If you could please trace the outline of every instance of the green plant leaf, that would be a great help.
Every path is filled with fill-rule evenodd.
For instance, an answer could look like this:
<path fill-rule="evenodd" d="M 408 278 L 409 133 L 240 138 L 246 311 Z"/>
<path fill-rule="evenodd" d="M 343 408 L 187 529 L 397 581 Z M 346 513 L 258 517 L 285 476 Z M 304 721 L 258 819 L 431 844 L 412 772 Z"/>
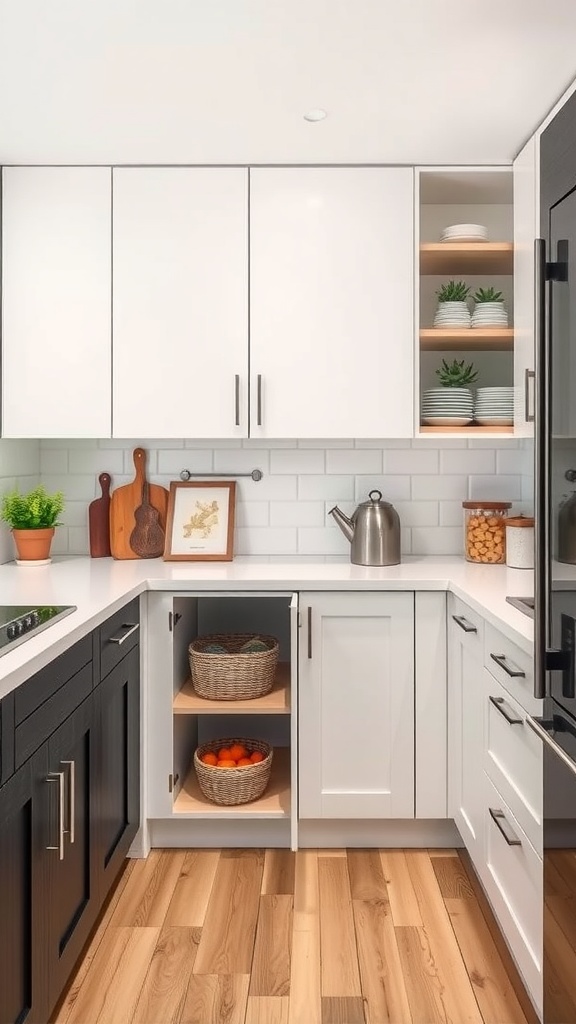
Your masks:
<path fill-rule="evenodd" d="M 49 493 L 40 485 L 27 493 L 22 495 L 17 488 L 8 492 L 2 496 L 0 508 L 0 519 L 7 523 L 11 529 L 39 529 L 48 528 L 59 525 L 58 518 L 64 507 L 65 500 L 62 492 Z"/>

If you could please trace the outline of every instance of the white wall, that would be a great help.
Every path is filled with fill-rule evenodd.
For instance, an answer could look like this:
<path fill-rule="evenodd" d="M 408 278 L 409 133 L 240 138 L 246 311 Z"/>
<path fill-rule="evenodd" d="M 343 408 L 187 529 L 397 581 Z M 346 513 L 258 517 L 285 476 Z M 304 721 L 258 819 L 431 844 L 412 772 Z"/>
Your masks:
<path fill-rule="evenodd" d="M 23 491 L 31 489 L 39 482 L 40 468 L 40 442 L 35 440 L 6 440 L 0 440 L 0 495 L 17 486 Z M 14 556 L 13 543 L 8 528 L 1 523 L 0 528 L 0 563 L 12 560 Z"/>
<path fill-rule="evenodd" d="M 404 554 L 460 554 L 462 550 L 462 501 L 470 498 L 511 500 L 515 511 L 531 509 L 530 450 L 518 440 L 434 440 L 431 444 L 428 440 L 256 441 L 77 441 L 45 440 L 41 442 L 41 479 L 49 490 L 63 489 L 68 503 L 53 546 L 54 553 L 84 554 L 88 552 L 87 505 L 97 494 L 97 475 L 103 471 L 111 472 L 113 488 L 134 479 L 132 449 L 139 443 L 148 451 L 148 472 L 153 481 L 167 486 L 185 468 L 198 474 L 210 472 L 233 473 L 260 468 L 265 475 L 259 483 L 243 478 L 238 480 L 235 545 L 235 555 L 255 555 L 283 560 L 295 555 L 315 560 L 348 558 L 349 545 L 327 512 L 337 502 L 348 515 L 375 487 L 398 508 L 402 526 L 402 545 Z"/>

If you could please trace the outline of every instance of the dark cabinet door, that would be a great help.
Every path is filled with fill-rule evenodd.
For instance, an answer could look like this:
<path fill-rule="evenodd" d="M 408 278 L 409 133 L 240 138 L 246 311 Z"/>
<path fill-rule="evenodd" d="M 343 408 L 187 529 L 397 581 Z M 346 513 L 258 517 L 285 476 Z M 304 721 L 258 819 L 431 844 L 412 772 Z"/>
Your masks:
<path fill-rule="evenodd" d="M 96 744 L 97 722 L 94 710 L 94 699 L 90 695 L 49 738 L 49 777 L 54 781 L 50 788 L 49 830 L 52 838 L 49 843 L 50 919 L 48 950 L 48 966 L 52 1002 L 58 998 L 89 934 L 98 910 L 97 867 L 94 846 L 96 811 L 94 798 L 96 767 Z"/>
<path fill-rule="evenodd" d="M 135 647 L 114 667 L 96 690 L 98 721 L 97 795 L 98 813 L 98 853 L 100 884 L 100 900 L 104 899 L 120 869 L 129 847 L 138 829 L 140 812 L 140 711 L 139 648 Z"/>
<path fill-rule="evenodd" d="M 48 904 L 49 885 L 45 845 L 49 790 L 47 745 L 43 745 L 10 779 L 0 790 L 0 1021 L 5 1024 L 40 1024 L 48 1019 L 48 981 L 46 952 L 48 936 L 49 909 Z"/>

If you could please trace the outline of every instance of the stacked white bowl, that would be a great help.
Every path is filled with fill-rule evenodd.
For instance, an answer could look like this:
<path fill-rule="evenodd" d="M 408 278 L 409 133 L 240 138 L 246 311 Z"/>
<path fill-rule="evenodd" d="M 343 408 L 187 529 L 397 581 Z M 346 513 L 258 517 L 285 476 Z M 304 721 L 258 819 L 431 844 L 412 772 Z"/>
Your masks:
<path fill-rule="evenodd" d="M 422 424 L 433 426 L 464 426 L 470 424 L 473 419 L 473 397 L 469 389 L 453 387 L 440 387 L 423 391 L 421 407 Z"/>
<path fill-rule="evenodd" d="M 487 241 L 488 237 L 487 227 L 479 224 L 457 224 L 446 227 L 442 232 L 441 241 L 465 241 L 478 242 Z"/>
<path fill-rule="evenodd" d="M 485 387 L 477 389 L 474 410 L 474 416 L 475 422 L 481 425 L 498 427 L 513 424 L 514 403 L 514 387 Z"/>

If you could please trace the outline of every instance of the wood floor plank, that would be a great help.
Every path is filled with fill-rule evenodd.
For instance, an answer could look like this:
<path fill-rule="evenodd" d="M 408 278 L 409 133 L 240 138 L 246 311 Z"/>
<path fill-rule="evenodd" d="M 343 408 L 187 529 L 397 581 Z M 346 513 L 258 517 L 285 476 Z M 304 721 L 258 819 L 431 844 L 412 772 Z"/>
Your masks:
<path fill-rule="evenodd" d="M 321 985 L 321 996 L 361 996 L 361 991 L 347 862 L 346 858 L 330 858 L 318 857 L 318 866 L 320 909 Z"/>
<path fill-rule="evenodd" d="M 461 1024 L 460 1019 L 451 1017 L 445 999 L 445 985 L 439 973 L 427 934 L 423 927 L 402 926 L 395 929 L 406 990 L 413 1021 L 417 1024 Z"/>
<path fill-rule="evenodd" d="M 526 1024 L 526 1019 L 506 972 L 477 901 L 469 898 L 446 898 L 445 903 L 476 998 L 485 1024 Z"/>
<path fill-rule="evenodd" d="M 459 857 L 448 858 L 431 856 L 431 861 L 439 888 L 444 899 L 474 899 L 474 891 L 467 873 Z"/>
<path fill-rule="evenodd" d="M 557 851 L 549 850 L 546 856 L 546 869 L 544 872 L 544 894 L 545 898 L 553 895 L 567 898 L 573 895 L 574 891 L 564 877 L 556 863 Z"/>
<path fill-rule="evenodd" d="M 388 900 L 388 893 L 380 856 L 378 850 L 349 849 L 347 853 L 347 860 L 352 900 Z"/>
<path fill-rule="evenodd" d="M 402 973 L 402 969 L 394 927 L 387 900 L 353 900 L 353 906 L 362 992 L 364 999 L 367 1024 L 411 1024 L 412 1019 Z"/>
<path fill-rule="evenodd" d="M 271 849 L 265 851 L 264 869 L 262 883 L 262 895 L 294 895 L 296 856 L 294 852 L 284 849 Z"/>
<path fill-rule="evenodd" d="M 167 926 L 190 927 L 203 927 L 207 908 L 219 860 L 220 854 L 218 850 L 198 850 L 187 852 L 169 904 L 164 923 Z"/>
<path fill-rule="evenodd" d="M 327 858 L 347 858 L 347 850 L 344 848 L 328 848 L 326 849 L 317 849 L 316 852 L 318 857 Z"/>
<path fill-rule="evenodd" d="M 185 851 L 172 851 L 168 854 L 162 850 L 153 850 L 146 859 L 137 861 L 131 875 L 131 884 L 127 886 L 119 900 L 111 921 L 112 927 L 162 927 L 170 903 L 185 860 Z"/>
<path fill-rule="evenodd" d="M 249 975 L 197 975 L 193 974 L 190 978 L 179 1024 L 244 1024 L 245 1020 L 249 981 Z"/>
<path fill-rule="evenodd" d="M 573 949 L 576 950 L 576 897 L 549 896 L 546 900 L 546 907 L 561 928 Z"/>
<path fill-rule="evenodd" d="M 298 851 L 296 859 L 290 989 L 289 1014 L 289 1024 L 321 1024 L 321 984 L 318 862 L 317 853 L 312 850 Z"/>
<path fill-rule="evenodd" d="M 251 994 L 248 998 L 245 1024 L 288 1024 L 289 1001 L 289 997 L 273 997 L 251 996 Z"/>
<path fill-rule="evenodd" d="M 183 1007 L 189 980 L 196 955 L 201 932 L 195 928 L 165 926 L 160 933 L 141 992 L 131 1024 L 156 1024 L 160 1021 L 164 1024 L 178 1024 Z"/>
<path fill-rule="evenodd" d="M 427 851 L 430 857 L 454 857 L 458 856 L 458 851 L 454 848 L 428 848 Z"/>
<path fill-rule="evenodd" d="M 406 852 L 402 850 L 389 850 L 380 852 L 381 859 L 394 926 L 422 926 L 422 917 L 408 868 Z"/>
<path fill-rule="evenodd" d="M 159 928 L 122 928 L 111 929 L 111 943 L 101 943 L 85 979 L 85 983 L 68 1019 L 71 1024 L 125 1024 L 131 1020 L 159 937 Z"/>
<path fill-rule="evenodd" d="M 241 975 L 250 973 L 258 914 L 264 857 L 260 850 L 251 850 L 250 854 L 237 857 L 221 857 L 216 871 L 193 973 L 204 974 Z"/>
<path fill-rule="evenodd" d="M 260 897 L 260 903 L 251 971 L 250 996 L 273 996 L 280 997 L 290 995 L 290 966 L 293 910 L 293 895 L 266 895 Z"/>
<path fill-rule="evenodd" d="M 361 997 L 322 997 L 322 1024 L 365 1024 L 363 1001 Z"/>

